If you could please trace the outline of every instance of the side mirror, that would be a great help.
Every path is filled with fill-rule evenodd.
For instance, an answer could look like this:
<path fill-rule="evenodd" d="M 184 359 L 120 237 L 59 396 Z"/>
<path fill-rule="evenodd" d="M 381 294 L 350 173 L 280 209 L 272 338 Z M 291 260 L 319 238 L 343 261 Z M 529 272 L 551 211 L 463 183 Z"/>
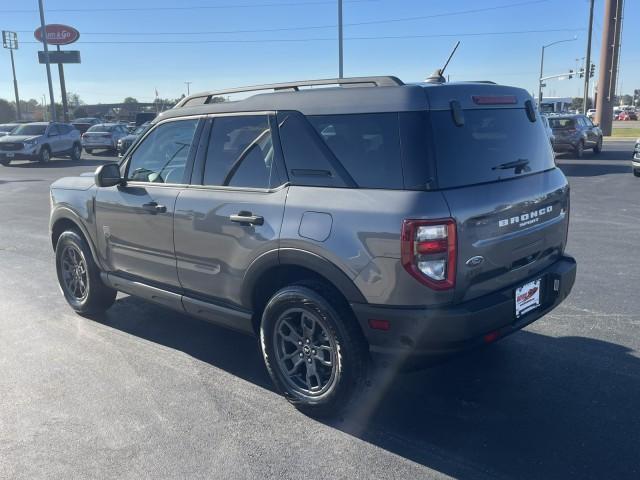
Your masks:
<path fill-rule="evenodd" d="M 98 187 L 109 187 L 124 184 L 124 180 L 121 176 L 118 163 L 110 163 L 97 167 L 94 177 L 95 183 Z"/>

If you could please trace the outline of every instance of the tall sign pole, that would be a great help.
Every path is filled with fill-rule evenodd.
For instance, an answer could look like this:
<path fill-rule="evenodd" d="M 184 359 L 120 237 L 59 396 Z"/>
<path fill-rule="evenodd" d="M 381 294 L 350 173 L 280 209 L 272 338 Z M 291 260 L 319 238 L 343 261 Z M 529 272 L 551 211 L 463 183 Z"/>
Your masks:
<path fill-rule="evenodd" d="M 584 66 L 584 81 L 583 104 L 583 114 L 586 114 L 588 106 L 587 105 L 589 97 L 589 85 L 591 66 L 591 52 L 592 36 L 593 20 L 594 4 L 594 0 L 590 0 L 590 11 L 589 15 L 588 36 L 587 45 L 586 58 Z"/>
<path fill-rule="evenodd" d="M 18 44 L 17 33 L 8 31 L 2 31 L 3 41 L 3 47 L 10 50 L 10 54 L 13 77 L 17 120 L 21 120 L 20 99 L 19 101 L 18 86 L 16 76 L 14 60 L 13 50 L 18 48 Z"/>
<path fill-rule="evenodd" d="M 52 80 L 50 64 L 45 21 L 44 14 L 43 0 L 38 0 L 39 4 L 39 8 L 40 20 L 42 32 L 42 42 L 44 46 L 46 68 L 50 100 L 51 116 L 51 121 L 56 122 L 56 116 L 55 103 Z"/>
<path fill-rule="evenodd" d="M 339 61 L 339 78 L 343 78 L 343 0 L 338 0 L 338 45 L 339 53 L 338 51 Z"/>
<path fill-rule="evenodd" d="M 66 88 L 63 63 L 58 63 L 58 69 L 60 82 L 62 103 L 63 109 L 63 114 L 64 122 L 69 122 L 69 117 Z M 57 51 L 60 52 L 60 45 L 56 45 Z"/>

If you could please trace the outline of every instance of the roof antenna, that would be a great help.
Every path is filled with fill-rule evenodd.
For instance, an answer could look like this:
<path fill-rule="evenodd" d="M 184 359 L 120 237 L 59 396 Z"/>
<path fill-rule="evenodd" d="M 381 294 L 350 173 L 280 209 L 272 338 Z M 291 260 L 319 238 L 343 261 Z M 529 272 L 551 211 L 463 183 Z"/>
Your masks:
<path fill-rule="evenodd" d="M 455 53 L 460 43 L 458 40 L 451 52 L 444 65 L 441 69 L 437 69 L 428 77 L 425 80 L 426 83 L 446 83 L 446 80 L 443 75 L 451 59 Z"/>

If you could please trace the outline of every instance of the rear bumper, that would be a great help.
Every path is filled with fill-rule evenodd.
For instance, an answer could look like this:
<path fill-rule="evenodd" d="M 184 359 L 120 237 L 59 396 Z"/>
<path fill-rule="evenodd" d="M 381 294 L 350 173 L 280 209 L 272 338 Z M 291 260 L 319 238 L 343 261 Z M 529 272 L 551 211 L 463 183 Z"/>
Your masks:
<path fill-rule="evenodd" d="M 564 139 L 560 140 L 556 138 L 553 144 L 553 150 L 556 152 L 566 152 L 575 150 L 578 142 L 572 143 L 565 140 Z"/>
<path fill-rule="evenodd" d="M 383 357 L 393 362 L 421 363 L 430 359 L 447 356 L 491 342 L 517 331 L 548 313 L 561 303 L 569 294 L 575 281 L 576 263 L 572 257 L 564 256 L 543 271 L 510 287 L 464 303 L 441 307 L 406 308 L 402 307 L 389 307 L 367 304 L 352 304 L 353 310 L 369 343 L 371 354 Z M 541 306 L 534 310 L 516 319 L 514 293 L 516 288 L 538 278 L 542 279 L 541 288 Z M 387 320 L 391 323 L 388 331 L 371 329 L 369 325 L 369 319 Z"/>

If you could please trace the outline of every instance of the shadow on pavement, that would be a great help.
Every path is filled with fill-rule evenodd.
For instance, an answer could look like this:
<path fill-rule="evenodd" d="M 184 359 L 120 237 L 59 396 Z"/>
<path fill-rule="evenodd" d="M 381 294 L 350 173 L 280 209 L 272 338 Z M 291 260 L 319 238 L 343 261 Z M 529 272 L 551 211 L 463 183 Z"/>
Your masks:
<path fill-rule="evenodd" d="M 629 162 L 629 165 L 594 163 L 588 164 L 584 163 L 582 164 L 560 164 L 559 166 L 566 176 L 573 177 L 587 177 L 611 174 L 632 174 L 632 169 Z"/>
<path fill-rule="evenodd" d="M 392 375 L 384 391 L 372 389 L 361 396 L 351 413 L 340 419 L 325 424 L 430 468 L 459 479 L 492 478 L 546 479 L 591 478 L 640 478 L 640 361 L 628 348 L 612 343 L 581 337 L 550 337 L 527 331 L 522 331 L 492 346 L 420 372 Z M 180 351 L 260 386 L 272 390 L 256 339 L 223 329 L 130 297 L 124 297 L 99 321 L 110 327 Z"/>

